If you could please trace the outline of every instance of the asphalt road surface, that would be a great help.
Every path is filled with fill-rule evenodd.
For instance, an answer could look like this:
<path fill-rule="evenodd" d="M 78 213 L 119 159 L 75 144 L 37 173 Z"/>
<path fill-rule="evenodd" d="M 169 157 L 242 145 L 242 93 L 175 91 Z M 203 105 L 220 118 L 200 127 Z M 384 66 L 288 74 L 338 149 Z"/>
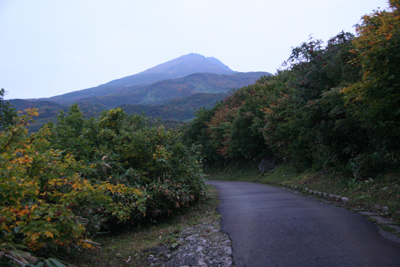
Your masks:
<path fill-rule="evenodd" d="M 218 210 L 222 215 L 221 224 L 222 231 L 228 233 L 233 243 L 233 257 L 235 266 L 257 267 L 262 266 L 280 266 L 285 267 L 294 266 L 298 267 L 303 266 L 341 266 L 372 266 L 376 267 L 395 266 L 400 266 L 400 239 L 392 237 L 387 238 L 383 236 L 377 225 L 369 221 L 362 215 L 340 208 L 323 203 L 314 199 L 291 193 L 284 189 L 252 183 L 241 182 L 207 181 L 219 190 L 220 204 Z"/>

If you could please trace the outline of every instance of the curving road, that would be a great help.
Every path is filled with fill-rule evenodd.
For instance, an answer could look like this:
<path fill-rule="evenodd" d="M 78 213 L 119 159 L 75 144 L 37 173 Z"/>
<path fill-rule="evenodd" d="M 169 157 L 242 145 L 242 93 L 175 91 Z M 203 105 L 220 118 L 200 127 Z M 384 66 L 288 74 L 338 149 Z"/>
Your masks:
<path fill-rule="evenodd" d="M 218 210 L 222 215 L 221 224 L 222 231 L 228 233 L 233 242 L 233 255 L 235 266 L 257 267 L 262 266 L 280 266 L 285 267 L 316 266 L 320 267 L 339 266 L 371 266 L 375 267 L 400 266 L 400 239 L 392 237 L 386 238 L 381 235 L 378 227 L 363 216 L 344 209 L 325 204 L 316 200 L 291 193 L 284 189 L 258 184 L 243 182 L 207 181 L 219 190 L 220 204 Z"/>

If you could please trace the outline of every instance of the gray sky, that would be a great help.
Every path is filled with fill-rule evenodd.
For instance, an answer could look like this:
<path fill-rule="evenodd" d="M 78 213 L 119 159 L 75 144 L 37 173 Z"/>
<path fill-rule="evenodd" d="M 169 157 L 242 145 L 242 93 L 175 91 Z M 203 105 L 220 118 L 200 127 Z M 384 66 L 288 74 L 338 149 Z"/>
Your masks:
<path fill-rule="evenodd" d="M 96 86 L 115 79 L 131 75 L 178 57 L 193 52 L 218 59 L 235 71 L 267 71 L 273 73 L 290 54 L 291 48 L 297 46 L 312 36 L 325 41 L 343 30 L 355 33 L 354 26 L 364 14 L 368 14 L 379 7 L 384 10 L 388 5 L 386 0 L 213 0 L 20 0 L 0 0 L 0 87 L 7 91 L 6 99 L 47 97 Z"/>

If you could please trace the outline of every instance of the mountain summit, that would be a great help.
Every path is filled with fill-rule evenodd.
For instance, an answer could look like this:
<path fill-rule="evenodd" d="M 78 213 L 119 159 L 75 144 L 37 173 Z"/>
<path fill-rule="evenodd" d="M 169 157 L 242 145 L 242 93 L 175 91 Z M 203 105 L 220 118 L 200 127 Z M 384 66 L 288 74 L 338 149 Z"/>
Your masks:
<path fill-rule="evenodd" d="M 213 57 L 206 57 L 202 55 L 194 53 L 192 53 L 171 60 L 148 69 L 142 72 L 112 81 L 100 86 L 115 87 L 119 87 L 135 85 L 144 86 L 159 81 L 163 80 L 180 78 L 191 74 L 198 73 L 230 74 L 236 73 L 217 59 Z"/>
<path fill-rule="evenodd" d="M 138 75 L 156 73 L 164 73 L 174 75 L 178 75 L 182 77 L 195 73 L 204 73 L 227 74 L 231 74 L 235 72 L 214 57 L 206 57 L 202 55 L 194 53 L 191 53 L 158 65 L 142 72 L 137 74 Z"/>

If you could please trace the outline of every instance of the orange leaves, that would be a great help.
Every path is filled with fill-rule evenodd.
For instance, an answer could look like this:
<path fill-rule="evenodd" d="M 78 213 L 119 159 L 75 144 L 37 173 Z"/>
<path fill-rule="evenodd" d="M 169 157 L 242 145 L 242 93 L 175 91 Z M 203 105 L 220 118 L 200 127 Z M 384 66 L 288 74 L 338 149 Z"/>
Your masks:
<path fill-rule="evenodd" d="M 276 112 L 271 109 L 267 107 L 265 108 L 260 109 L 262 112 L 270 114 L 276 114 L 274 113 Z"/>
<path fill-rule="evenodd" d="M 26 214 L 31 214 L 31 212 L 28 206 L 25 207 L 25 208 L 18 212 L 17 213 L 16 215 L 19 216 L 28 215 Z"/>
<path fill-rule="evenodd" d="M 48 237 L 53 238 L 54 236 L 54 234 L 53 233 L 49 231 L 45 231 L 44 235 Z"/>
<path fill-rule="evenodd" d="M 90 240 L 81 239 L 79 240 L 78 240 L 77 244 L 81 247 L 85 249 L 92 249 L 96 247 L 92 244 L 99 245 L 99 244 L 94 242 Z"/>
<path fill-rule="evenodd" d="M 388 33 L 390 34 L 385 38 L 388 40 L 390 40 L 393 35 L 392 33 Z"/>

